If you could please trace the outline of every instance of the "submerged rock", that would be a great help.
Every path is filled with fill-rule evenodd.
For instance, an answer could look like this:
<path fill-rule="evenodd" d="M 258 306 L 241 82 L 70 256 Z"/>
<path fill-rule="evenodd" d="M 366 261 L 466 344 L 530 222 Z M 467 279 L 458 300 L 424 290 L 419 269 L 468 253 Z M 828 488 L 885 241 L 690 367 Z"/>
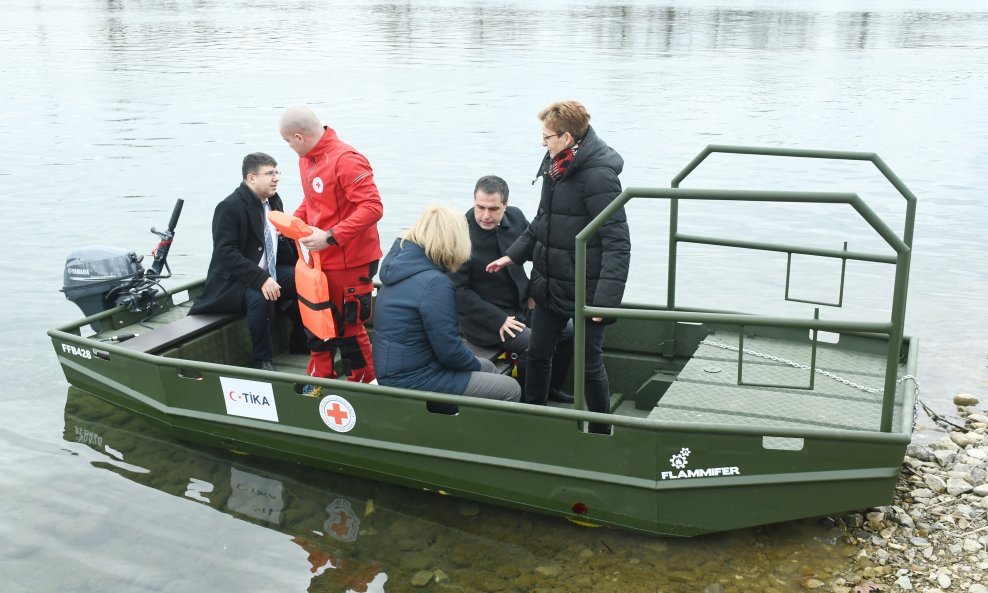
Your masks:
<path fill-rule="evenodd" d="M 553 564 L 555 565 L 546 565 L 540 566 L 535 569 L 540 575 L 552 577 L 559 576 L 563 572 L 563 568 L 559 565 Z"/>
<path fill-rule="evenodd" d="M 412 586 L 419 587 L 423 587 L 429 584 L 432 580 L 435 574 L 431 571 L 422 570 L 415 573 L 412 577 L 410 582 Z"/>

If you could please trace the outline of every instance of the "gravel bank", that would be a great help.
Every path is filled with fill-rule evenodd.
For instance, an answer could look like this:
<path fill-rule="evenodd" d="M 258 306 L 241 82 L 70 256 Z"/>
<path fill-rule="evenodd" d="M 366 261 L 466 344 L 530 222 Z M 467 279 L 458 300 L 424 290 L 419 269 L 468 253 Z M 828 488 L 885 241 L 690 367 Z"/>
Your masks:
<path fill-rule="evenodd" d="M 950 431 L 947 436 L 928 444 L 909 444 L 893 504 L 866 512 L 849 514 L 835 520 L 847 540 L 859 547 L 853 566 L 830 582 L 833 593 L 854 593 L 914 591 L 920 593 L 988 593 L 988 413 L 974 408 L 979 402 L 970 396 L 956 396 L 961 422 L 943 423 Z M 818 582 L 804 583 L 804 587 L 825 590 L 827 585 Z"/>

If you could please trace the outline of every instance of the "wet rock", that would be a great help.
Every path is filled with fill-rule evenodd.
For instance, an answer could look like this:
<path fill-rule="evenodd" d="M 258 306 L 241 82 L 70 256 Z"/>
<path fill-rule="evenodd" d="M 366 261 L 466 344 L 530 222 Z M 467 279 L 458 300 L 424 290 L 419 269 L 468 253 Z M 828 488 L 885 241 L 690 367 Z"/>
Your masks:
<path fill-rule="evenodd" d="M 449 576 L 441 569 L 436 569 L 433 574 L 435 582 L 438 584 L 447 584 L 450 580 Z"/>
<path fill-rule="evenodd" d="M 975 423 L 988 424 L 988 415 L 983 414 L 979 413 L 972 413 L 967 416 L 968 421 Z"/>
<path fill-rule="evenodd" d="M 962 393 L 954 396 L 953 401 L 956 406 L 971 406 L 979 404 L 979 400 L 973 396 L 969 394 L 964 394 Z"/>
<path fill-rule="evenodd" d="M 719 583 L 714 583 L 709 585 L 703 589 L 703 593 L 725 593 L 725 589 L 723 585 Z"/>
<path fill-rule="evenodd" d="M 410 569 L 423 570 L 433 562 L 432 558 L 428 555 L 420 553 L 416 553 L 412 554 L 404 555 L 403 561 L 405 566 Z"/>
<path fill-rule="evenodd" d="M 814 578 L 808 578 L 801 582 L 803 587 L 810 590 L 814 590 L 824 586 L 825 584 L 824 582 L 818 579 Z"/>
<path fill-rule="evenodd" d="M 411 585 L 415 587 L 423 587 L 427 585 L 432 581 L 434 574 L 432 571 L 427 571 L 423 570 L 415 573 L 412 577 L 410 581 Z"/>
<path fill-rule="evenodd" d="M 846 526 L 850 529 L 861 528 L 864 524 L 864 518 L 861 514 L 855 513 L 851 513 L 844 516 L 843 520 Z"/>
<path fill-rule="evenodd" d="M 552 565 L 544 565 L 540 566 L 535 569 L 537 573 L 544 576 L 553 577 L 559 576 L 563 572 L 563 568 L 559 565 L 554 564 Z"/>
<path fill-rule="evenodd" d="M 869 526 L 873 528 L 880 527 L 885 519 L 885 513 L 880 511 L 869 512 L 866 516 L 866 519 Z"/>
<path fill-rule="evenodd" d="M 907 456 L 911 457 L 918 460 L 927 462 L 934 461 L 933 452 L 929 445 L 910 443 L 907 447 Z"/>
<path fill-rule="evenodd" d="M 459 514 L 464 517 L 474 517 L 480 514 L 480 508 L 478 505 L 470 504 L 461 506 L 459 510 Z"/>

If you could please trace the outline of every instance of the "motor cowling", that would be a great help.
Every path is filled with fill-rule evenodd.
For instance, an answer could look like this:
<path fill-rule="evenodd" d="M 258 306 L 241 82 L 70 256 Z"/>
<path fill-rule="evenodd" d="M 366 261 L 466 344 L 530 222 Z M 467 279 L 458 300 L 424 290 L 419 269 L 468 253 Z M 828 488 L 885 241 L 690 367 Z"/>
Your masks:
<path fill-rule="evenodd" d="M 67 299 L 75 303 L 86 316 L 94 315 L 117 305 L 115 295 L 128 288 L 143 275 L 144 269 L 140 262 L 144 258 L 132 251 L 117 247 L 103 246 L 87 246 L 73 251 L 66 259 L 64 271 L 63 291 Z M 95 331 L 99 331 L 98 322 L 90 325 Z"/>

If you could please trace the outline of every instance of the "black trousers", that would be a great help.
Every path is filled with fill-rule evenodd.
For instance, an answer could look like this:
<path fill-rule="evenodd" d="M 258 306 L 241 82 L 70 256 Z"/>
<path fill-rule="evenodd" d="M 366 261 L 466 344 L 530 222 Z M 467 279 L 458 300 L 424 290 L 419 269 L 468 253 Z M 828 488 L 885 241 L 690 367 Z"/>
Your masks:
<path fill-rule="evenodd" d="M 295 279 L 295 267 L 291 265 L 277 265 L 277 281 L 281 287 L 281 294 L 277 302 L 266 300 L 259 289 L 247 287 L 244 294 L 244 302 L 246 306 L 246 316 L 252 341 L 252 354 L 254 362 L 273 359 L 272 330 L 276 304 L 296 299 Z"/>
<path fill-rule="evenodd" d="M 556 313 L 536 303 L 531 326 L 532 331 L 527 354 L 527 372 L 523 400 L 526 404 L 546 405 L 552 372 L 552 365 L 556 347 L 571 317 Z M 610 397 L 608 379 L 603 363 L 603 353 L 604 325 L 587 320 L 585 334 L 585 397 L 589 411 L 608 413 L 610 408 Z M 609 425 L 591 423 L 588 429 L 592 432 L 610 432 Z"/>

